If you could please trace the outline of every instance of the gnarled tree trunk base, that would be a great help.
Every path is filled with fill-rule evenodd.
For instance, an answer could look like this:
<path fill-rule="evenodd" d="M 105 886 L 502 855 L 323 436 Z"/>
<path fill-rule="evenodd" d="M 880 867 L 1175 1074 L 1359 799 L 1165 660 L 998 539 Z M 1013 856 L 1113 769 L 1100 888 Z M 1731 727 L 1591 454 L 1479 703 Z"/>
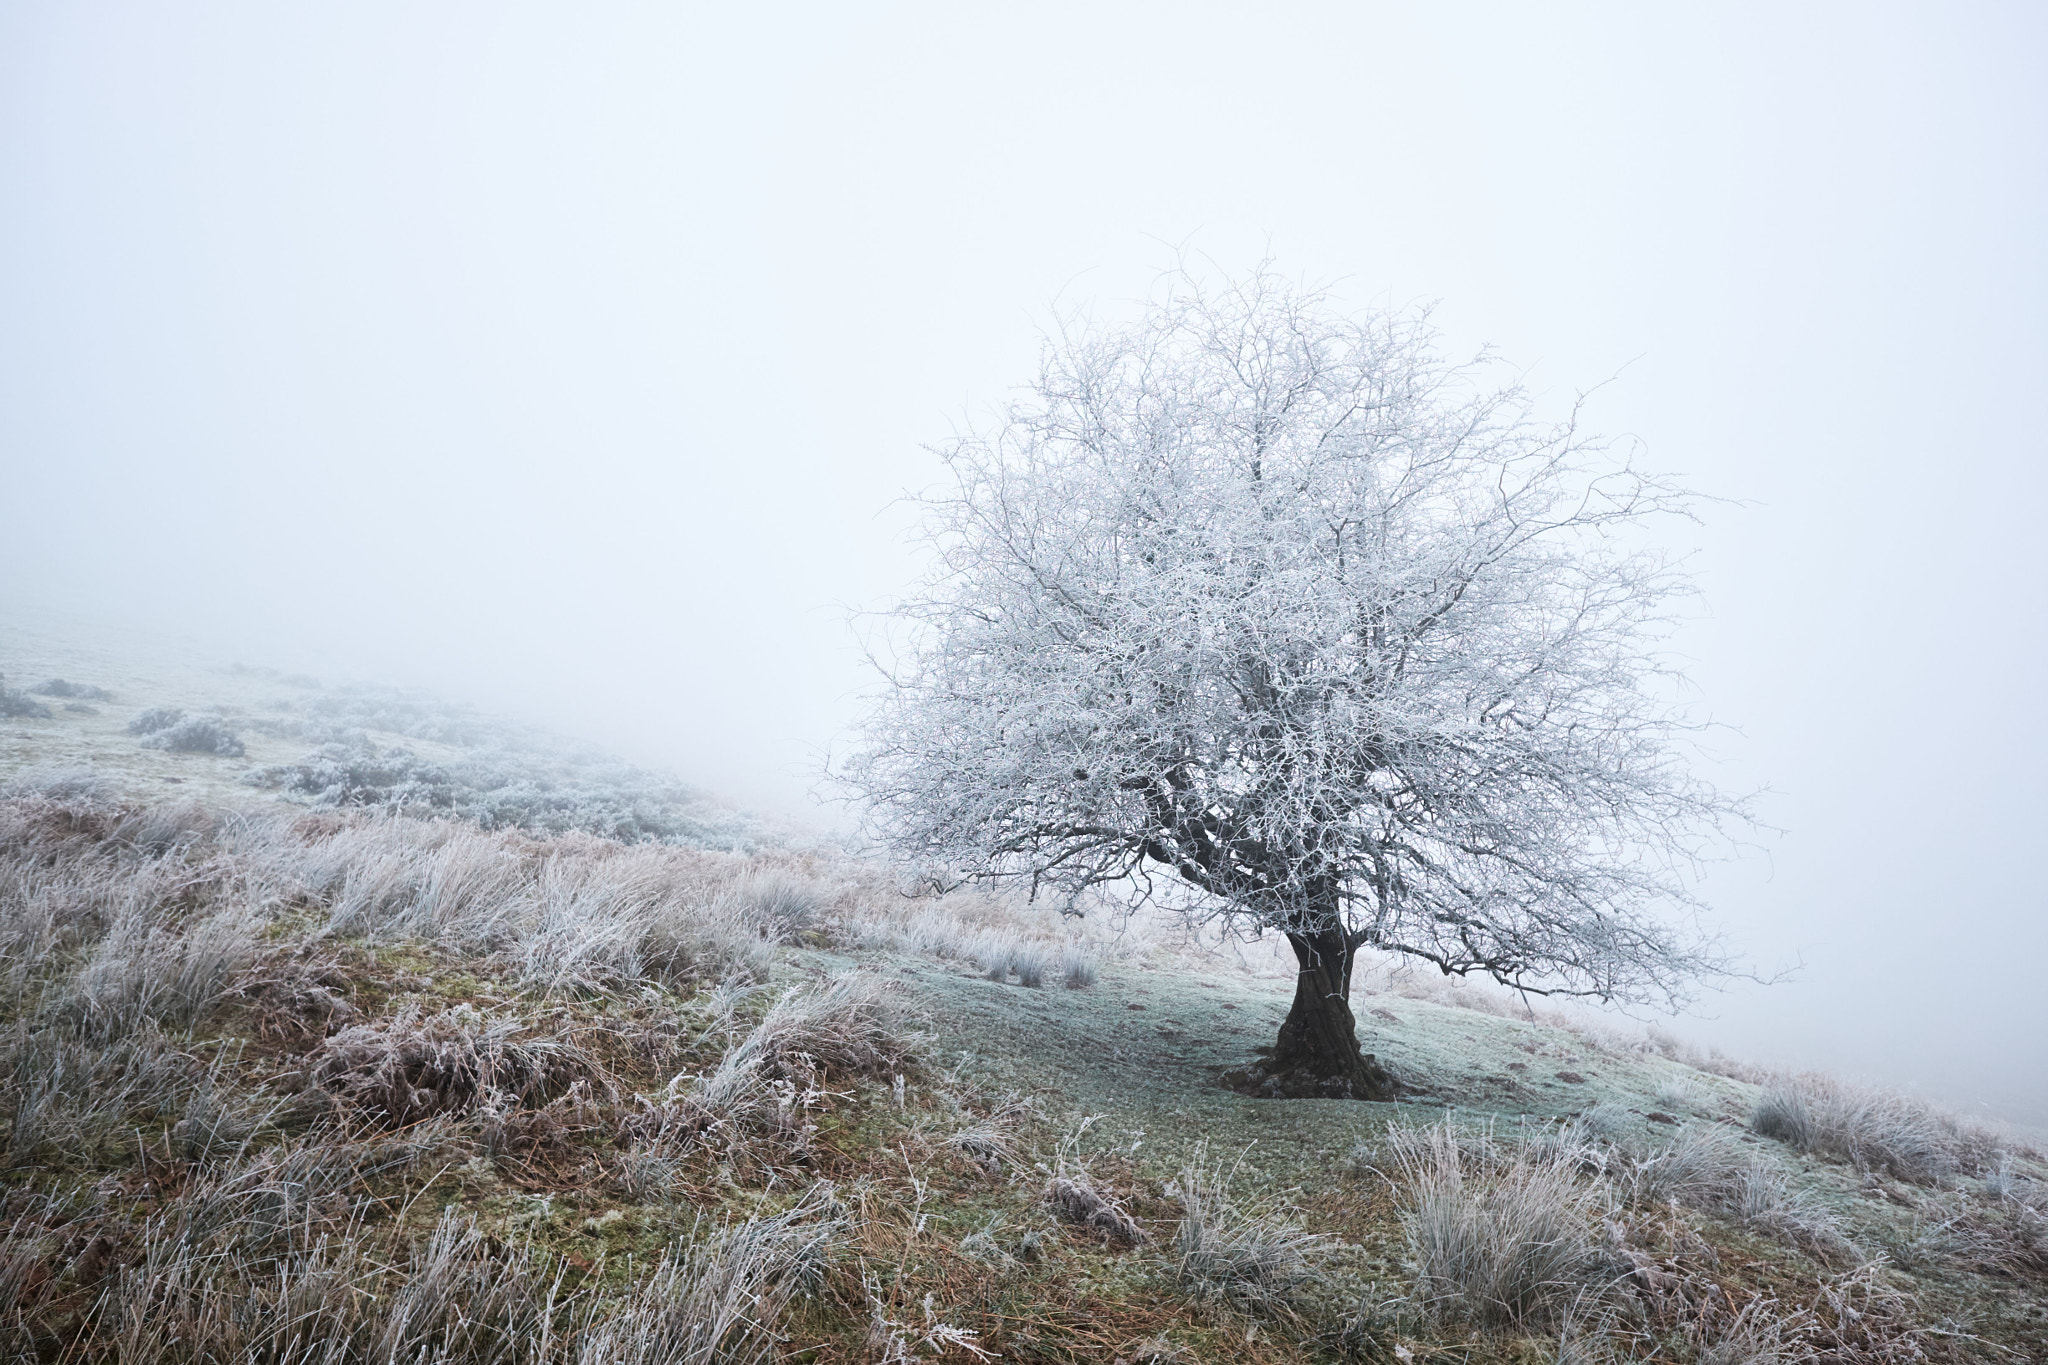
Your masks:
<path fill-rule="evenodd" d="M 1369 1054 L 1362 1053 L 1357 1039 L 1355 1019 L 1349 1007 L 1349 954 L 1340 930 L 1288 935 L 1301 966 L 1294 999 L 1275 1046 L 1258 1063 L 1225 1073 L 1220 1082 L 1228 1088 L 1265 1098 L 1323 1098 L 1389 1101 L 1398 1098 L 1399 1086 L 1392 1073 Z"/>
<path fill-rule="evenodd" d="M 1224 1087 L 1259 1098 L 1294 1099 L 1344 1099 L 1385 1102 L 1397 1100 L 1400 1088 L 1391 1073 L 1378 1063 L 1373 1054 L 1360 1054 L 1360 1066 L 1350 1075 L 1322 1075 L 1308 1067 L 1281 1068 L 1272 1059 L 1263 1059 L 1248 1066 L 1225 1072 L 1219 1081 Z"/>

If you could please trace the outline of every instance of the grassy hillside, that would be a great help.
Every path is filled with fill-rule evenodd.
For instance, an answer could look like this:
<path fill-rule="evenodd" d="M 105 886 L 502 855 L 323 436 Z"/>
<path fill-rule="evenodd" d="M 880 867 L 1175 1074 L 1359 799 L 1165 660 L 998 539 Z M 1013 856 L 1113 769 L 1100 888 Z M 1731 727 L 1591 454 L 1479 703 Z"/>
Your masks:
<path fill-rule="evenodd" d="M 1478 991 L 1377 970 L 1355 1000 L 1373 1049 L 1408 1085 L 1400 1104 L 1250 1099 L 1215 1083 L 1271 1040 L 1292 986 L 1270 953 L 1182 941 L 1163 923 L 1061 918 L 779 833 L 692 796 L 634 806 L 597 758 L 544 771 L 552 740 L 515 745 L 495 722 L 439 739 L 389 726 L 442 724 L 445 708 L 358 711 L 367 745 L 409 749 L 456 775 L 443 794 L 286 786 L 261 775 L 338 739 L 263 727 L 335 722 L 265 674 L 196 672 L 177 690 L 78 667 L 64 678 L 114 694 L 67 713 L 38 668 L 7 664 L 23 713 L 0 721 L 0 1353 L 10 1360 L 345 1361 L 1567 1361 L 2028 1360 L 2048 1358 L 2048 1168 L 2034 1149 L 1911 1102 L 1813 1077 L 1766 1077 L 1663 1038 L 1615 1036 Z M 143 748 L 132 715 L 167 705 L 218 719 L 244 753 Z M 581 800 L 481 802 L 496 770 Z M 622 809 L 666 828 L 583 828 L 560 814 Z M 642 774 L 639 792 L 684 791 Z"/>

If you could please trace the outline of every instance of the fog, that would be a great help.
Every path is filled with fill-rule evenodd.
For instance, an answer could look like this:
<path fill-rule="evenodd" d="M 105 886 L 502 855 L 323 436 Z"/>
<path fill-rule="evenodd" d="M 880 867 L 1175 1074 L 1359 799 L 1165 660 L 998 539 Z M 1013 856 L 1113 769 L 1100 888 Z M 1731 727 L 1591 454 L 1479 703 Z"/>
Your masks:
<path fill-rule="evenodd" d="M 1763 851 L 1710 877 L 1719 926 L 1765 970 L 1804 961 L 1792 982 L 1718 995 L 1679 1030 L 1760 1062 L 1827 1066 L 2048 1125 L 2048 920 L 2042 887 L 2044 590 L 2042 384 L 2048 373 L 2048 16 L 2037 6 L 900 6 L 491 5 L 7 5 L 0 14 L 0 564 L 5 603 L 211 641 L 251 661 L 413 684 L 553 722 L 741 801 L 826 823 L 846 816 L 811 802 L 819 756 L 844 739 L 865 685 L 845 608 L 882 602 L 916 571 L 901 495 L 939 477 L 924 444 L 1030 375 L 1041 325 L 1060 306 L 1113 316 L 1184 249 L 1243 270 L 1265 256 L 1362 304 L 1430 301 L 1455 348 L 1491 342 L 1558 401 L 1608 378 L 1590 418 L 1727 502 L 1685 533 L 1707 598 L 1682 642 L 1702 699 L 1727 723 L 1712 776 L 1732 790 L 1770 784 Z"/>

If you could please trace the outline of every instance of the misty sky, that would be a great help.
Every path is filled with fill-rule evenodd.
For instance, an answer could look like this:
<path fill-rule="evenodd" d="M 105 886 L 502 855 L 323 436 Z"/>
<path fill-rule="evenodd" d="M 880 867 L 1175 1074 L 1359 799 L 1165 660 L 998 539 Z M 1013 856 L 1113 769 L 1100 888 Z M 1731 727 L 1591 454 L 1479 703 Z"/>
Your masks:
<path fill-rule="evenodd" d="M 1265 256 L 1362 304 L 1430 301 L 1456 349 L 1492 341 L 1554 399 L 1609 378 L 1592 418 L 1729 503 L 1689 532 L 1708 607 L 1682 641 L 1713 714 L 1738 726 L 1712 775 L 1731 789 L 1771 783 L 1769 853 L 1712 876 L 1720 925 L 1764 967 L 1806 960 L 1795 984 L 1728 994 L 1683 1030 L 1760 1061 L 1827 1064 L 2048 1124 L 2043 666 L 2048 567 L 2043 385 L 2048 372 L 2048 11 L 2037 5 L 1475 6 L 28 5 L 0 3 L 0 595 L 219 641 L 250 660 L 416 684 L 551 721 L 746 802 L 797 812 L 864 686 L 843 605 L 881 602 L 915 571 L 898 495 L 938 477 L 924 444 L 1030 375 L 1040 325 L 1056 304 L 1116 316 L 1184 246 L 1238 270 Z"/>

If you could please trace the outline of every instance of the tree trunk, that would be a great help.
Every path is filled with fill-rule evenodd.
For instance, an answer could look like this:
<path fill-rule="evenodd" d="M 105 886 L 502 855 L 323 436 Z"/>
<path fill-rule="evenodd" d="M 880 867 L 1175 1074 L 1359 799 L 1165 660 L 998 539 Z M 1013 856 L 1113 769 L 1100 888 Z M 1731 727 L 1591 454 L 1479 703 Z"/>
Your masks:
<path fill-rule="evenodd" d="M 1398 1090 L 1392 1075 L 1370 1055 L 1361 1053 L 1354 1016 L 1348 1003 L 1352 958 L 1341 923 L 1333 917 L 1325 928 L 1287 932 L 1300 967 L 1293 1004 L 1281 1027 L 1273 1058 L 1262 1067 L 1258 1093 L 1294 1096 L 1394 1100 Z"/>

